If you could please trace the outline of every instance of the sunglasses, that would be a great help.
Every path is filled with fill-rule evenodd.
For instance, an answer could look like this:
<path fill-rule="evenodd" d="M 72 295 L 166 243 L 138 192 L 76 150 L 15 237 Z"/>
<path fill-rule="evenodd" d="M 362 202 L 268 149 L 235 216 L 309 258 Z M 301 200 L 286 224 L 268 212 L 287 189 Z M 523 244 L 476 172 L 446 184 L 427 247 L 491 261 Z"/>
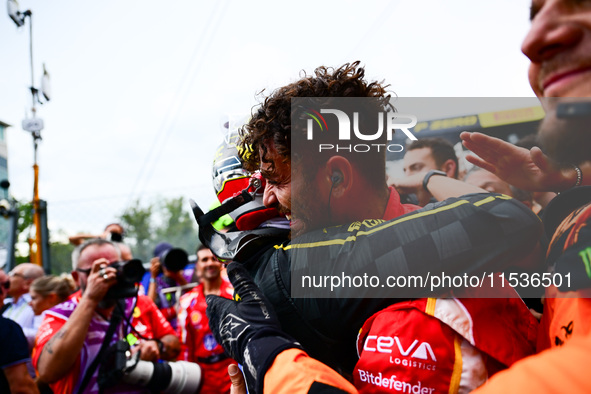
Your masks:
<path fill-rule="evenodd" d="M 84 274 L 88 276 L 90 273 L 92 269 L 92 268 L 85 269 L 77 268 L 76 267 L 76 271 Z M 113 262 L 108 265 L 111 266 L 115 264 L 117 264 L 120 262 Z"/>

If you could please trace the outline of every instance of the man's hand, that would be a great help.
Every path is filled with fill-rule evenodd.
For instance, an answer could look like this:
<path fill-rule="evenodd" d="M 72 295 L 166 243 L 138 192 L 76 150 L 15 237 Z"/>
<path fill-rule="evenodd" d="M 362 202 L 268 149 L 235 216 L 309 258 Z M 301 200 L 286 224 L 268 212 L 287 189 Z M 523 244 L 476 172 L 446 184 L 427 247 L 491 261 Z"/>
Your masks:
<path fill-rule="evenodd" d="M 97 304 L 103 299 L 110 287 L 116 284 L 116 276 L 117 270 L 109 265 L 110 264 L 108 260 L 104 258 L 101 258 L 94 261 L 92 265 L 91 270 L 87 278 L 86 287 L 82 297 L 87 299 Z"/>
<path fill-rule="evenodd" d="M 395 187 L 399 194 L 416 194 L 418 201 L 418 205 L 423 206 L 429 203 L 429 202 L 433 196 L 427 191 L 423 187 L 423 180 L 428 171 L 423 171 L 425 172 L 416 173 L 412 175 L 399 178 L 394 178 L 388 182 L 390 187 L 391 186 Z"/>
<path fill-rule="evenodd" d="M 151 277 L 155 279 L 159 274 L 161 272 L 161 268 L 160 261 L 158 257 L 155 257 L 151 259 L 150 264 L 150 271 Z"/>
<path fill-rule="evenodd" d="M 230 394 L 247 394 L 246 385 L 243 375 L 239 368 L 236 364 L 230 364 L 228 367 L 228 374 L 230 378 L 231 382 Z"/>
<path fill-rule="evenodd" d="M 280 325 L 273 309 L 261 291 L 255 284 L 244 267 L 239 262 L 231 262 L 227 268 L 228 276 L 235 289 L 235 293 L 241 300 L 235 301 L 212 295 L 207 296 L 207 314 L 210 326 L 216 339 L 230 356 L 244 366 L 244 372 L 248 386 L 251 392 L 261 392 L 265 373 L 277 355 L 284 350 L 291 348 L 300 348 L 299 344 L 286 334 L 281 331 Z"/>
<path fill-rule="evenodd" d="M 157 362 L 160 357 L 159 347 L 157 342 L 153 340 L 146 340 L 141 342 L 136 346 L 134 346 L 131 350 L 133 356 L 139 351 L 141 360 L 153 362 Z"/>
<path fill-rule="evenodd" d="M 181 345 L 179 339 L 176 335 L 168 334 L 159 339 L 162 344 L 161 355 L 161 359 L 169 361 L 173 361 L 176 360 L 181 351 Z"/>
<path fill-rule="evenodd" d="M 462 132 L 460 136 L 465 147 L 480 157 L 467 154 L 466 159 L 471 163 L 480 167 L 496 175 L 510 184 L 521 189 L 532 191 L 562 191 L 574 186 L 578 175 L 572 168 L 558 169 L 552 162 L 539 148 L 535 147 L 530 150 L 516 146 L 502 140 L 479 133 Z"/>

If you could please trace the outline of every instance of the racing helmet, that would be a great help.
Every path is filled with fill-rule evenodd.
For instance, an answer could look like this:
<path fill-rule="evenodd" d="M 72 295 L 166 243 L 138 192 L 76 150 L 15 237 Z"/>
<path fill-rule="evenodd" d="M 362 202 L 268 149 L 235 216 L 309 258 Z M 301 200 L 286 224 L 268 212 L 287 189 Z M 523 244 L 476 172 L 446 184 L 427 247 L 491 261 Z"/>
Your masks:
<path fill-rule="evenodd" d="M 233 130 L 228 130 L 227 134 L 224 136 L 224 140 L 215 151 L 212 168 L 212 176 L 213 186 L 219 201 L 221 203 L 239 194 L 245 189 L 250 188 L 251 177 L 259 178 L 261 186 L 257 190 L 250 189 L 249 191 L 254 192 L 254 200 L 247 203 L 241 206 L 229 213 L 236 224 L 237 228 L 242 231 L 249 230 L 265 226 L 265 223 L 280 216 L 278 211 L 274 208 L 266 208 L 263 203 L 263 195 L 265 184 L 264 178 L 258 173 L 252 174 L 243 168 L 238 149 L 237 144 L 239 136 L 237 131 L 239 127 L 233 127 Z M 229 128 L 233 126 L 228 121 L 224 126 Z"/>

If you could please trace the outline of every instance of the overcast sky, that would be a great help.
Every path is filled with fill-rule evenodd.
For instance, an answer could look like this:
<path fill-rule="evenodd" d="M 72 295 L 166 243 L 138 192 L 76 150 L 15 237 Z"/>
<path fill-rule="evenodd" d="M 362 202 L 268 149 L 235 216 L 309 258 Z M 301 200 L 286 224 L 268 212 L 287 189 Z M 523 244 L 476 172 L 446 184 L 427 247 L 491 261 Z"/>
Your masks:
<path fill-rule="evenodd" d="M 147 202 L 159 196 L 192 198 L 205 207 L 215 200 L 210 177 L 213 151 L 222 139 L 220 126 L 226 114 L 247 113 L 258 101 L 255 94 L 263 89 L 272 89 L 297 79 L 301 69 L 311 72 L 318 65 L 337 66 L 349 61 L 362 60 L 369 78 L 385 79 L 398 96 L 533 97 L 527 81 L 527 60 L 519 48 L 529 26 L 529 0 L 476 1 L 472 0 L 373 0 L 255 1 L 222 0 L 114 1 L 20 0 L 20 10 L 32 9 L 35 81 L 38 86 L 44 62 L 52 78 L 52 101 L 37 110 L 45 124 L 39 149 L 40 197 L 48 201 L 50 230 L 99 232 L 119 215 L 134 198 Z M 31 199 L 33 186 L 33 149 L 31 136 L 19 127 L 30 105 L 29 31 L 28 24 L 19 30 L 4 12 L 0 19 L 0 120 L 13 125 L 7 132 L 11 194 L 20 199 Z"/>

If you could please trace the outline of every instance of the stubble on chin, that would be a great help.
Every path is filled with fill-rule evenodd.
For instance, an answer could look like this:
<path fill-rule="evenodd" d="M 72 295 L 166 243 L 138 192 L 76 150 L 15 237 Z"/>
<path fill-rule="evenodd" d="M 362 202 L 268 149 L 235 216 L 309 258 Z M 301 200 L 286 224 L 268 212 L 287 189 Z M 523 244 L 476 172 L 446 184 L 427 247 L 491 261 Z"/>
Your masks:
<path fill-rule="evenodd" d="M 547 116 L 541 124 L 538 135 L 540 146 L 544 153 L 554 160 L 561 166 L 567 167 L 574 164 L 578 165 L 590 159 L 588 145 L 584 142 L 589 139 L 591 132 L 589 117 L 559 119 Z"/>

